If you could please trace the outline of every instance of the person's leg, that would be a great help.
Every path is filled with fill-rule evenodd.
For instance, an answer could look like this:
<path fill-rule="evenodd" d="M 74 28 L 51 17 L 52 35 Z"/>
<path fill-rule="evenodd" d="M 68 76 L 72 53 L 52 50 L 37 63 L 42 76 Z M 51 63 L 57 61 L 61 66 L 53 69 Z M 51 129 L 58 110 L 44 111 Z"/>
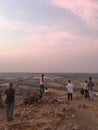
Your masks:
<path fill-rule="evenodd" d="M 87 96 L 89 99 L 89 91 L 87 89 Z"/>
<path fill-rule="evenodd" d="M 88 92 L 89 92 L 89 99 L 93 98 L 92 97 L 92 94 L 90 89 Z"/>
<path fill-rule="evenodd" d="M 42 85 L 42 93 L 44 93 L 44 85 Z"/>
<path fill-rule="evenodd" d="M 91 99 L 93 99 L 93 90 L 91 90 Z"/>
<path fill-rule="evenodd" d="M 9 115 L 10 121 L 13 120 L 13 115 L 14 103 L 11 103 L 10 106 L 10 110 Z"/>
<path fill-rule="evenodd" d="M 7 104 L 5 105 L 6 109 L 6 120 L 9 121 L 10 119 L 9 115 L 9 111 L 10 107 L 9 104 Z"/>
<path fill-rule="evenodd" d="M 40 85 L 40 93 L 42 96 L 43 91 L 42 93 L 42 85 Z"/>

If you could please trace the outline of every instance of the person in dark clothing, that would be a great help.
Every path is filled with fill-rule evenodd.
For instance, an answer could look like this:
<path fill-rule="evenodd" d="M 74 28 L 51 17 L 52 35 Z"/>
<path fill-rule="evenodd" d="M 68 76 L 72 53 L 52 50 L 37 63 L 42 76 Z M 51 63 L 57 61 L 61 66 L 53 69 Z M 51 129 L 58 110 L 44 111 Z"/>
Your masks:
<path fill-rule="evenodd" d="M 89 94 L 89 99 L 92 100 L 93 100 L 93 94 L 94 84 L 92 80 L 92 77 L 89 77 L 89 81 L 87 85 Z"/>
<path fill-rule="evenodd" d="M 9 83 L 9 88 L 5 90 L 6 98 L 5 102 L 6 108 L 6 117 L 7 121 L 9 121 L 13 120 L 13 112 L 15 99 L 15 90 L 13 88 L 13 83 L 11 83 L 13 82 Z"/>
<path fill-rule="evenodd" d="M 42 95 L 44 93 L 45 89 L 44 85 L 45 83 L 44 74 L 42 74 L 40 80 L 40 94 Z"/>

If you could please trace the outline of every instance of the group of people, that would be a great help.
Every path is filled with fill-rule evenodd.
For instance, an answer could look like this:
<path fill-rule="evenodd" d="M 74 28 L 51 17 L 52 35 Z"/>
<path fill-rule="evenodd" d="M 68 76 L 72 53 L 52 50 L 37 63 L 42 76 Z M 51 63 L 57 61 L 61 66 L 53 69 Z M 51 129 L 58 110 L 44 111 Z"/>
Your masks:
<path fill-rule="evenodd" d="M 88 100 L 93 100 L 93 96 L 94 84 L 92 80 L 92 77 L 89 77 L 89 81 L 86 80 L 84 84 L 83 83 L 83 88 L 81 88 L 81 92 L 80 90 L 81 94 L 83 94 L 87 100 L 88 97 L 90 99 Z M 73 91 L 74 85 L 72 84 L 70 80 L 68 80 L 68 83 L 66 87 L 68 91 L 68 101 L 73 99 Z"/>
<path fill-rule="evenodd" d="M 92 77 L 89 77 L 89 81 L 86 80 L 84 84 L 83 83 L 83 87 L 81 93 L 83 92 L 84 95 L 86 99 L 89 98 L 89 100 L 93 100 L 93 94 L 94 84 L 92 80 Z M 71 100 L 73 100 L 73 90 L 74 86 L 72 82 L 70 81 L 72 80 L 68 80 L 68 83 L 66 87 L 68 92 L 68 101 Z M 40 94 L 42 95 L 45 91 L 45 86 L 44 88 L 45 84 L 44 74 L 42 74 L 40 80 Z M 47 92 L 47 87 L 46 90 Z"/>
<path fill-rule="evenodd" d="M 15 91 L 13 87 L 13 83 L 11 83 L 13 82 L 9 83 L 9 89 L 8 87 L 5 91 L 6 97 L 5 103 L 6 107 L 6 117 L 7 121 L 12 121 L 13 119 L 13 113 L 15 98 Z M 94 84 L 92 80 L 92 77 L 90 77 L 88 82 L 86 81 L 84 85 L 84 89 L 83 87 L 84 91 L 84 94 L 87 99 L 88 96 L 91 101 L 93 98 L 93 92 Z M 72 80 L 68 80 L 68 82 L 66 86 L 66 87 L 68 91 L 68 101 L 71 100 L 73 100 L 73 92 L 74 86 L 72 82 L 70 81 Z M 45 91 L 47 92 L 48 90 L 46 86 L 45 88 L 45 81 L 44 74 L 42 74 L 40 80 L 40 95 L 44 95 L 42 94 L 46 92 Z"/>
<path fill-rule="evenodd" d="M 94 84 L 92 80 L 92 77 L 89 77 L 89 81 L 85 81 L 85 84 L 84 82 L 82 89 L 81 87 L 81 91 L 80 91 L 82 95 L 84 95 L 86 99 L 89 98 L 89 100 L 93 100 L 93 96 Z"/>
<path fill-rule="evenodd" d="M 15 89 L 13 88 L 13 84 L 11 81 L 9 84 L 9 87 L 6 89 L 4 93 L 5 93 L 6 97 L 5 101 L 6 115 L 6 120 L 8 121 L 12 121 L 13 119 L 13 112 L 14 108 L 15 96 Z M 44 86 L 45 83 L 44 74 L 42 74 L 40 80 L 40 94 L 41 96 L 44 92 L 48 92 L 48 88 L 45 88 L 45 84 Z"/>

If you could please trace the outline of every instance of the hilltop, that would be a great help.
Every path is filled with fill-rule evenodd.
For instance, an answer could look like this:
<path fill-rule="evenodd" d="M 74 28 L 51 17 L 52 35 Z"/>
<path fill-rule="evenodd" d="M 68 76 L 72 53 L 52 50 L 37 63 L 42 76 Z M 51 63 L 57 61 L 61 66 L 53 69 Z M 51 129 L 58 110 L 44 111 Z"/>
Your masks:
<path fill-rule="evenodd" d="M 42 98 L 39 95 L 39 74 L 7 74 L 1 75 L 0 80 L 1 78 L 0 90 L 2 93 L 3 105 L 4 107 L 4 97 L 3 93 L 8 82 L 10 81 L 14 82 L 14 86 L 16 90 L 16 98 L 14 112 L 14 120 L 11 122 L 6 122 L 5 117 L 5 108 L 0 108 L 0 130 L 98 130 L 98 98 L 95 94 L 94 101 L 90 101 L 85 99 L 84 97 L 80 95 L 79 91 L 81 86 L 80 87 L 80 83 L 84 83 L 88 78 L 88 77 L 92 75 L 95 86 L 94 89 L 97 94 L 98 90 L 98 74 L 92 74 L 94 75 L 88 74 L 59 74 L 55 73 L 57 74 L 46 74 L 46 78 L 47 84 L 45 85 L 49 88 L 49 92 L 46 94 L 44 94 Z M 74 91 L 74 96 L 73 101 L 68 102 L 67 99 L 67 93 L 65 87 L 66 84 L 68 79 L 69 79 L 73 82 L 75 86 Z"/>
<path fill-rule="evenodd" d="M 39 95 L 37 91 L 29 90 L 31 91 L 26 92 L 22 95 L 18 96 L 15 103 L 14 116 L 14 120 L 11 122 L 6 122 L 4 118 L 4 108 L 0 108 L 0 130 L 98 130 L 98 97 L 96 97 L 95 96 L 94 101 L 91 101 L 87 100 L 78 93 L 76 92 L 74 92 L 74 97 L 73 101 L 68 102 L 66 92 L 62 90 L 62 91 L 51 89 L 49 89 L 49 92 L 45 94 L 44 94 L 42 98 L 39 98 Z M 26 103 L 23 101 L 27 101 Z"/>

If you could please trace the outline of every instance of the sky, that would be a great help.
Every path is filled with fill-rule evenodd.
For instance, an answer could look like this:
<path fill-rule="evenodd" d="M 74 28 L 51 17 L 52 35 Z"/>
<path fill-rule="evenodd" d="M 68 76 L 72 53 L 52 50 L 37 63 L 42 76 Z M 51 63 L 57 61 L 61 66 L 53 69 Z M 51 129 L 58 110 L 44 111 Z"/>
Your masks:
<path fill-rule="evenodd" d="M 78 72 L 85 73 L 98 73 L 98 0 L 0 0 L 0 72 L 62 72 L 73 73 L 73 72 L 80 73 Z"/>

